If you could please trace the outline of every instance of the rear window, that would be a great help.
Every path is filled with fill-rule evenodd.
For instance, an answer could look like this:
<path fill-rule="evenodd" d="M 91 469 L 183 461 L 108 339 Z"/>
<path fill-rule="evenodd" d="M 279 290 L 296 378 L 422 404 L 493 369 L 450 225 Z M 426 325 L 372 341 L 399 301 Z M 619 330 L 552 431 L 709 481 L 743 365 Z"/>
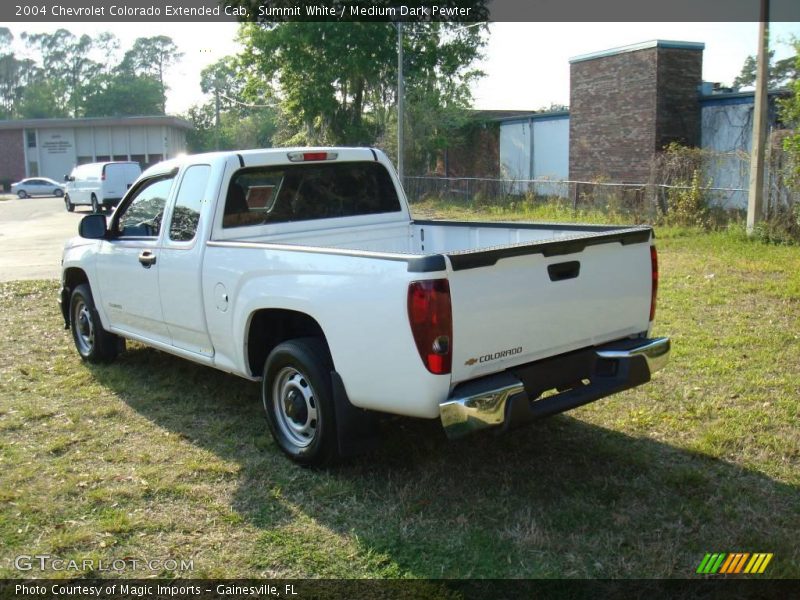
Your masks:
<path fill-rule="evenodd" d="M 402 209 L 390 176 L 382 165 L 372 162 L 352 162 L 354 163 L 306 164 L 242 169 L 233 176 L 229 185 L 223 217 L 224 228 L 396 212 Z"/>

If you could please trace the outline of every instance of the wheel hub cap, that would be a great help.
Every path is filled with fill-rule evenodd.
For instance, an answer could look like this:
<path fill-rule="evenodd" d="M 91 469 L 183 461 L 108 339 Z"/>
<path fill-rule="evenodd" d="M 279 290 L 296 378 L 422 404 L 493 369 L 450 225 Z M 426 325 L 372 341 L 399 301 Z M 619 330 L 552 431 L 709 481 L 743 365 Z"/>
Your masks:
<path fill-rule="evenodd" d="M 305 447 L 311 444 L 315 438 L 317 432 L 318 420 L 315 393 L 308 378 L 302 373 L 293 367 L 283 367 L 276 376 L 272 388 L 272 400 L 277 426 L 290 442 L 299 447 Z"/>
<path fill-rule="evenodd" d="M 82 354 L 86 355 L 92 351 L 94 340 L 94 327 L 88 307 L 84 302 L 79 302 L 75 307 L 74 319 L 76 332 L 76 342 Z"/>

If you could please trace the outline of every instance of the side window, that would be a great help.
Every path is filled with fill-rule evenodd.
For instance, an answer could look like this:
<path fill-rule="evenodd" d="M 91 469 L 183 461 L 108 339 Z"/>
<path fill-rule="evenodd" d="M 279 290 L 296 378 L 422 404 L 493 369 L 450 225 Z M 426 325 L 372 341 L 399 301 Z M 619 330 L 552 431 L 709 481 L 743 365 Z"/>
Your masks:
<path fill-rule="evenodd" d="M 174 179 L 174 174 L 162 177 L 154 178 L 146 182 L 136 191 L 132 201 L 125 209 L 123 213 L 119 218 L 117 227 L 120 237 L 157 237 L 160 231 L 164 210 Z"/>
<path fill-rule="evenodd" d="M 171 220 L 169 236 L 172 241 L 190 241 L 194 239 L 199 222 L 201 205 L 211 169 L 210 165 L 196 165 L 188 168 L 185 173 L 181 182 Z"/>

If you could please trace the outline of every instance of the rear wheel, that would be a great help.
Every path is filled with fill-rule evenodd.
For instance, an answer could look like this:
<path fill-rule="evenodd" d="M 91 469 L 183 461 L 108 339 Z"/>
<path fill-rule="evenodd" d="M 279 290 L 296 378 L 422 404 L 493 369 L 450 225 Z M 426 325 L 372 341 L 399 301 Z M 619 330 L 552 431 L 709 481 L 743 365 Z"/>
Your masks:
<path fill-rule="evenodd" d="M 53 191 L 53 195 L 56 197 L 60 197 L 64 195 L 64 191 L 62 189 L 58 188 L 57 188 Z"/>
<path fill-rule="evenodd" d="M 100 206 L 97 198 L 94 192 L 91 196 L 91 202 L 92 212 L 95 213 L 99 213 L 100 211 Z"/>
<path fill-rule="evenodd" d="M 83 360 L 93 363 L 112 362 L 116 357 L 120 348 L 120 338 L 104 329 L 97 313 L 91 292 L 88 284 L 82 284 L 77 286 L 71 295 L 70 308 L 70 326 L 76 348 Z"/>
<path fill-rule="evenodd" d="M 73 212 L 76 206 L 72 203 L 70 198 L 68 194 L 67 193 L 64 197 L 65 206 L 67 211 L 69 212 Z"/>
<path fill-rule="evenodd" d="M 19 190 L 17 194 L 18 196 L 18 198 L 23 199 L 28 198 L 28 193 L 24 190 Z"/>
<path fill-rule="evenodd" d="M 324 342 L 316 338 L 299 338 L 279 344 L 269 355 L 265 363 L 262 384 L 262 401 L 271 433 L 282 451 L 295 461 L 304 465 L 322 465 L 332 462 L 338 457 L 337 434 L 331 380 L 332 361 Z"/>

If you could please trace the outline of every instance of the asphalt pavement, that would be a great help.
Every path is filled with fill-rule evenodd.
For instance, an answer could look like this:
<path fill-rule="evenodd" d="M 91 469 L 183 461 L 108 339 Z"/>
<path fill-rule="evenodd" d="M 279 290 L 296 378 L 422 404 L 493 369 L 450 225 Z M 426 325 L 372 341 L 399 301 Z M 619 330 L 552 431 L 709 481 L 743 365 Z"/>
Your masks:
<path fill-rule="evenodd" d="M 37 197 L 25 199 L 19 199 L 14 196 L 5 195 L 0 197 L 0 281 L 7 281 L 25 279 L 58 279 L 60 275 L 60 264 L 62 251 L 65 240 L 77 235 L 78 223 L 83 216 L 90 213 L 90 207 L 76 207 L 75 212 L 70 214 L 66 210 L 63 198 L 47 197 Z"/>

